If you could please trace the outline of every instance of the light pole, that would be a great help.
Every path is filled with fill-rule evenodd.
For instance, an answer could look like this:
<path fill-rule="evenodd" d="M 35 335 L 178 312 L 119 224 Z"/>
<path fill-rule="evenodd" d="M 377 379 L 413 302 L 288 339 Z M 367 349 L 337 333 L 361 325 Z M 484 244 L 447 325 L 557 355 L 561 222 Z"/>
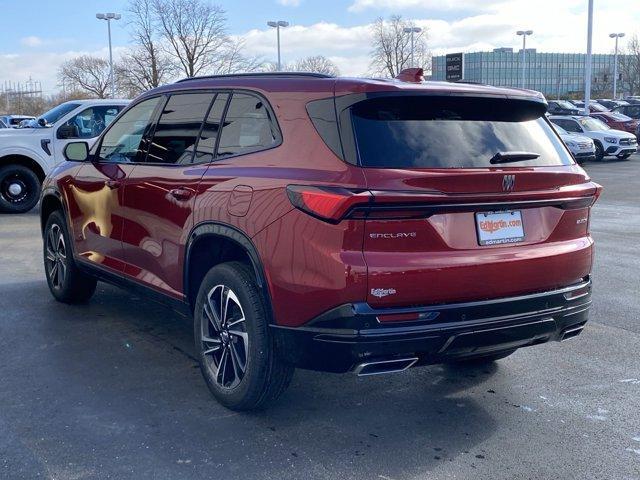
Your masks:
<path fill-rule="evenodd" d="M 585 106 L 584 111 L 585 115 L 589 115 L 590 111 L 589 104 L 590 104 L 591 88 L 592 59 L 592 42 L 593 20 L 593 0 L 589 0 L 588 5 L 588 24 L 587 47 L 587 55 L 585 65 Z"/>
<path fill-rule="evenodd" d="M 276 21 L 271 21 L 267 22 L 268 27 L 276 28 L 277 32 L 277 57 L 278 55 L 277 67 L 278 71 L 281 71 L 281 59 L 280 36 L 280 27 L 284 28 L 289 26 L 288 22 L 280 20 Z"/>
<path fill-rule="evenodd" d="M 533 34 L 533 30 L 527 30 L 525 31 L 521 30 L 516 32 L 518 36 L 523 36 L 522 57 L 522 76 L 521 87 L 525 89 L 525 73 L 526 69 L 525 65 L 526 57 L 526 37 Z"/>
<path fill-rule="evenodd" d="M 613 94 L 613 99 L 616 100 L 617 96 L 617 91 L 618 69 L 618 42 L 619 38 L 625 37 L 625 33 L 612 33 L 608 36 L 611 38 L 615 38 L 615 43 L 614 66 L 614 71 Z"/>
<path fill-rule="evenodd" d="M 404 33 L 410 33 L 411 37 L 411 66 L 415 68 L 414 55 L 414 34 L 422 32 L 422 29 L 418 27 L 407 27 L 403 28 Z"/>
<path fill-rule="evenodd" d="M 96 18 L 100 20 L 106 20 L 108 25 L 109 52 L 110 72 L 110 83 L 111 97 L 115 99 L 114 69 L 113 68 L 112 43 L 111 38 L 111 28 L 110 24 L 111 20 L 117 20 L 121 19 L 121 15 L 114 13 L 96 13 Z"/>

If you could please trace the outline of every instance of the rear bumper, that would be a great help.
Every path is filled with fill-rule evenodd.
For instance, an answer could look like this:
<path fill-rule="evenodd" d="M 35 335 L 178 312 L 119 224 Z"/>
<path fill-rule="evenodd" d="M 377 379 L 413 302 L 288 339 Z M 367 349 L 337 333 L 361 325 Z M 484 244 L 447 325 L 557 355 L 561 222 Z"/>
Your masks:
<path fill-rule="evenodd" d="M 325 313 L 302 327 L 284 327 L 273 325 L 272 329 L 280 356 L 301 368 L 333 372 L 348 372 L 367 362 L 417 357 L 417 365 L 441 363 L 451 359 L 509 350 L 552 341 L 559 341 L 579 334 L 587 320 L 591 301 L 591 280 L 587 278 L 580 282 L 558 290 L 500 299 L 425 307 L 374 309 L 365 303 L 343 305 Z M 420 320 L 381 323 L 379 317 L 417 315 Z"/>

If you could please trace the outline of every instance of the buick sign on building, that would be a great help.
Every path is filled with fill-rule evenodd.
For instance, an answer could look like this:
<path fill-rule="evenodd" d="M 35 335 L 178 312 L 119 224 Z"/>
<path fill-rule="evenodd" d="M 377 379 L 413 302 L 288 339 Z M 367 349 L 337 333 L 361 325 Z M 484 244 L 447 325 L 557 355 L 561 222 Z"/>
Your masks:
<path fill-rule="evenodd" d="M 463 63 L 464 57 L 464 53 L 453 53 L 448 55 L 447 53 L 445 62 L 446 70 L 446 81 L 458 81 L 463 79 L 464 75 Z"/>

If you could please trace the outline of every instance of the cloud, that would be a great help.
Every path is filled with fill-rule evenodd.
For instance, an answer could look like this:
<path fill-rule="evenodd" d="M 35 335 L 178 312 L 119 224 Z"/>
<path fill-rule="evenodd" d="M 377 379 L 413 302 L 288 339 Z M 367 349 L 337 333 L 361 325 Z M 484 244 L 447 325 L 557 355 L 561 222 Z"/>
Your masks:
<path fill-rule="evenodd" d="M 479 6 L 483 6 L 490 2 L 479 2 L 475 0 L 375 0 L 355 0 L 347 9 L 351 12 L 360 12 L 371 9 L 384 10 L 396 12 L 410 9 L 433 10 L 450 10 L 473 11 L 479 9 Z"/>
<path fill-rule="evenodd" d="M 24 46 L 29 47 L 37 47 L 42 45 L 43 43 L 42 39 L 36 36 L 28 36 L 20 39 L 20 43 Z"/>
<path fill-rule="evenodd" d="M 300 5 L 301 1 L 302 0 L 277 0 L 277 3 L 283 6 L 293 7 L 297 7 Z"/>
<path fill-rule="evenodd" d="M 81 55 L 91 55 L 108 59 L 108 50 L 106 47 L 97 51 L 67 51 L 62 53 L 44 52 L 36 52 L 0 54 L 0 79 L 4 79 L 11 80 L 12 83 L 25 83 L 30 79 L 41 82 L 44 94 L 51 94 L 59 89 L 58 82 L 58 70 L 61 64 L 66 61 Z M 114 47 L 114 60 L 115 62 L 126 49 L 125 47 Z"/>

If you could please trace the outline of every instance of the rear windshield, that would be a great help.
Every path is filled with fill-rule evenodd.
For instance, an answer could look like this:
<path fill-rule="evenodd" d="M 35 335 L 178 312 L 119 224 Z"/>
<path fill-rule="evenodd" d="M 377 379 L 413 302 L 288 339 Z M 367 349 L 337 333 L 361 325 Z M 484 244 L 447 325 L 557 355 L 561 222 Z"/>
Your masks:
<path fill-rule="evenodd" d="M 552 166 L 573 164 L 571 158 L 552 128 L 542 117 L 545 108 L 526 101 L 497 99 L 454 97 L 384 97 L 366 100 L 351 107 L 351 117 L 361 166 L 369 167 L 396 168 L 475 168 L 505 166 Z M 536 159 L 497 165 L 489 161 L 499 152 L 526 152 L 540 155 Z"/>

